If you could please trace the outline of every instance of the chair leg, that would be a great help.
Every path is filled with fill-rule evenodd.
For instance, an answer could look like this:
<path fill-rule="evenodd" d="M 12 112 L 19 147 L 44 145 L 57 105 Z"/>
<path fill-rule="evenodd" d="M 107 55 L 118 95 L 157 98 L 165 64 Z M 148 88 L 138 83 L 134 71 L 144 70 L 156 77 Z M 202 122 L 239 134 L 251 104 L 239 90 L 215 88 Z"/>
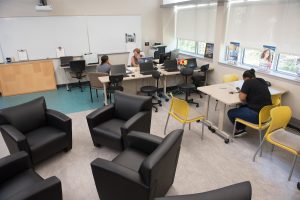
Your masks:
<path fill-rule="evenodd" d="M 235 137 L 236 125 L 237 122 L 235 120 L 234 124 L 232 136 L 232 139 Z"/>
<path fill-rule="evenodd" d="M 272 144 L 271 152 L 273 152 L 275 148 L 275 146 L 276 145 Z"/>
<path fill-rule="evenodd" d="M 294 168 L 297 160 L 297 155 L 295 155 L 294 158 L 291 170 L 290 171 L 288 181 L 290 181 Z"/>
<path fill-rule="evenodd" d="M 92 93 L 92 89 L 90 85 L 90 90 L 91 102 L 93 102 Z"/>
<path fill-rule="evenodd" d="M 191 130 L 191 123 L 189 123 L 189 130 Z"/>
<path fill-rule="evenodd" d="M 182 128 L 184 130 L 186 124 L 184 122 Z"/>
<path fill-rule="evenodd" d="M 217 111 L 218 101 L 219 100 L 216 100 L 215 111 Z"/>
<path fill-rule="evenodd" d="M 167 119 L 166 124 L 164 130 L 164 135 L 166 135 L 166 131 L 168 122 L 169 120 L 170 115 L 169 113 Z"/>
<path fill-rule="evenodd" d="M 96 88 L 96 95 L 98 99 L 98 90 Z"/>
<path fill-rule="evenodd" d="M 83 91 L 82 86 L 80 81 L 80 79 L 78 83 L 81 90 L 82 93 Z"/>
<path fill-rule="evenodd" d="M 202 122 L 202 129 L 201 140 L 203 140 L 204 132 L 204 122 Z"/>
<path fill-rule="evenodd" d="M 257 154 L 260 150 L 264 143 L 265 139 L 264 137 L 261 143 L 255 153 L 253 157 L 253 162 L 255 162 L 255 158 Z"/>
<path fill-rule="evenodd" d="M 259 130 L 260 143 L 258 144 L 261 144 L 263 139 L 263 137 L 262 130 Z M 261 146 L 260 153 L 260 158 L 262 155 L 262 148 Z"/>
<path fill-rule="evenodd" d="M 158 113 L 158 108 L 154 105 L 152 105 L 152 108 L 154 108 L 156 113 L 157 111 Z"/>

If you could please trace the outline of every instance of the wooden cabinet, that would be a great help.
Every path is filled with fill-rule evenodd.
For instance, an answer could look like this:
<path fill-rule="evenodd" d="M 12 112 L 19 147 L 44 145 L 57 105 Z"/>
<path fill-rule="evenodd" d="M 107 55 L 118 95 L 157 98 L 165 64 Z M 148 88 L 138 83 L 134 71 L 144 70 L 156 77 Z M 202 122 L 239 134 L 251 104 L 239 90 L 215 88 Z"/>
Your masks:
<path fill-rule="evenodd" d="M 3 96 L 7 96 L 37 92 L 52 90 L 56 89 L 56 83 L 53 64 L 52 60 L 39 60 L 41 61 L 19 62 L 21 63 L 1 64 L 0 67 L 0 90 Z"/>

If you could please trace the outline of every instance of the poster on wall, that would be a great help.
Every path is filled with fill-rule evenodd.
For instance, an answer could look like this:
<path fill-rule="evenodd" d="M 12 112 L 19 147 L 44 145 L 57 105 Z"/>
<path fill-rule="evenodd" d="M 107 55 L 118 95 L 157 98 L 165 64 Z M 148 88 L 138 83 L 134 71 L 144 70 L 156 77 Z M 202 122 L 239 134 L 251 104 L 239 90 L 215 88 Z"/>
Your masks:
<path fill-rule="evenodd" d="M 260 70 L 264 70 L 267 71 L 271 69 L 272 67 L 272 65 L 273 61 L 276 48 L 275 46 L 263 45 L 263 50 L 261 55 L 260 56 L 260 61 L 259 66 Z"/>
<path fill-rule="evenodd" d="M 207 58 L 211 58 L 212 59 L 213 58 L 214 44 L 212 43 L 207 43 L 205 49 L 204 57 Z"/>
<path fill-rule="evenodd" d="M 240 45 L 240 43 L 236 42 L 230 42 L 230 45 L 228 46 L 227 53 L 227 61 L 233 64 L 236 64 L 238 60 L 239 51 Z"/>
<path fill-rule="evenodd" d="M 127 33 L 125 35 L 125 39 L 126 43 L 135 43 L 136 41 L 136 34 L 135 33 L 131 34 Z"/>

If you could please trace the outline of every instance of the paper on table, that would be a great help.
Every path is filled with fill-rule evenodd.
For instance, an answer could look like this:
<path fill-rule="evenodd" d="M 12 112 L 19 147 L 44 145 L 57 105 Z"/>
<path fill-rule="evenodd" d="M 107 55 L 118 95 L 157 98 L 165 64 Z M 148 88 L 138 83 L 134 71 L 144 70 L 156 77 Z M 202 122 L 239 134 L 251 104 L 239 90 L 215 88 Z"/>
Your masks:
<path fill-rule="evenodd" d="M 17 50 L 19 60 L 21 61 L 25 61 L 29 59 L 28 58 L 27 51 L 24 49 L 19 49 L 21 50 Z"/>

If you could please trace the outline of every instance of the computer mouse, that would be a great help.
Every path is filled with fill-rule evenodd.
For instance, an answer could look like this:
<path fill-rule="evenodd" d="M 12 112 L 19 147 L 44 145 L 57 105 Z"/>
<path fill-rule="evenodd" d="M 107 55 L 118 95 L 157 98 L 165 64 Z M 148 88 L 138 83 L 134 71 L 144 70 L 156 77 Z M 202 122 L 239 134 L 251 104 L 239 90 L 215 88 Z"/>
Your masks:
<path fill-rule="evenodd" d="M 133 74 L 130 76 L 135 77 L 135 75 Z"/>
<path fill-rule="evenodd" d="M 152 68 L 155 70 L 158 70 L 158 68 L 156 67 Z"/>

